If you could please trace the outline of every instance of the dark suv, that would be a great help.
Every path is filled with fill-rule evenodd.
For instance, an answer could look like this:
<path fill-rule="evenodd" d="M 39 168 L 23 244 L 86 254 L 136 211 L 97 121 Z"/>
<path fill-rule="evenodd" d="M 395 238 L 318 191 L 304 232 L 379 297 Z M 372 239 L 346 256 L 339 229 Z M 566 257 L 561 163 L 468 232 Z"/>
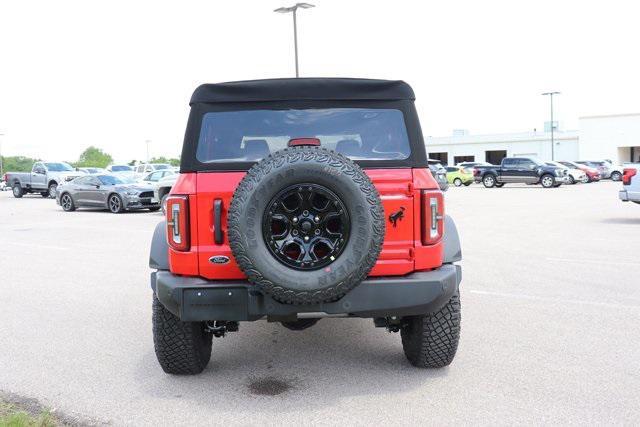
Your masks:
<path fill-rule="evenodd" d="M 153 237 L 150 260 L 153 295 L 153 332 L 156 355 L 164 371 L 175 375 L 200 373 L 210 360 L 212 339 L 239 329 L 239 322 L 265 319 L 295 330 L 307 329 L 323 317 L 372 318 L 375 325 L 401 334 L 405 355 L 415 367 L 441 367 L 452 363 L 460 334 L 459 266 L 453 263 L 461 259 L 460 241 L 453 220 L 445 215 L 443 195 L 429 170 L 412 90 L 405 82 L 357 79 L 278 79 L 202 85 L 193 94 L 182 154 L 180 175 L 166 201 L 166 221 L 158 224 Z"/>

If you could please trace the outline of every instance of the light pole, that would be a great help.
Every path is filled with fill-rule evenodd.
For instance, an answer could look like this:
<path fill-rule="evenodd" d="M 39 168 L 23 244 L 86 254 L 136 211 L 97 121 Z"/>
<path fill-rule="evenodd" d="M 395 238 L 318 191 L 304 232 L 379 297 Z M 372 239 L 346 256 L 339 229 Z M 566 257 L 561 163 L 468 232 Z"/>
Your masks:
<path fill-rule="evenodd" d="M 294 40 L 295 67 L 296 73 L 296 78 L 300 77 L 299 76 L 298 59 L 297 34 L 297 22 L 296 13 L 298 8 L 305 9 L 315 7 L 314 5 L 307 3 L 297 3 L 293 6 L 287 7 L 281 7 L 274 10 L 274 12 L 283 13 L 287 13 L 292 12 L 293 16 Z"/>
<path fill-rule="evenodd" d="M 2 179 L 3 175 L 3 165 L 2 146 L 2 140 L 4 136 L 4 134 L 2 133 L 0 133 L 0 180 Z"/>
<path fill-rule="evenodd" d="M 558 95 L 561 93 L 557 91 L 553 91 L 555 92 L 546 92 L 541 95 L 545 96 L 549 96 L 550 98 L 550 116 L 551 124 L 550 122 L 551 132 L 551 159 L 553 162 L 554 158 L 554 129 L 553 104 L 553 97 L 554 95 Z"/>
<path fill-rule="evenodd" d="M 149 140 L 145 140 L 146 148 L 146 162 L 148 165 L 149 161 L 149 145 L 151 141 Z"/>

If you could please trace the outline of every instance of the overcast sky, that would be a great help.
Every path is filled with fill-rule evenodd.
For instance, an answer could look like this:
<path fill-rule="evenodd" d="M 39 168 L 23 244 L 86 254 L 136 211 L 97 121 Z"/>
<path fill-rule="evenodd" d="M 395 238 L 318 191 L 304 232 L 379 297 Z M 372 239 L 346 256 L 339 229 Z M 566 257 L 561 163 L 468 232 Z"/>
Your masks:
<path fill-rule="evenodd" d="M 145 159 L 145 140 L 151 140 L 151 155 L 176 156 L 180 152 L 191 92 L 199 83 L 290 76 L 294 73 L 291 16 L 273 13 L 273 9 L 290 3 L 278 1 L 130 1 L 0 0 L 0 131 L 4 155 L 22 154 L 41 158 L 75 160 L 84 147 L 95 144 L 113 155 L 116 160 Z M 414 87 L 424 135 L 445 136 L 458 127 L 476 134 L 541 129 L 549 113 L 548 99 L 539 94 L 547 90 L 563 91 L 557 99 L 557 117 L 567 129 L 578 128 L 578 117 L 585 115 L 640 112 L 639 1 L 495 0 L 471 1 L 362 1 L 312 0 L 318 7 L 298 13 L 301 76 L 336 76 L 403 79 Z"/>

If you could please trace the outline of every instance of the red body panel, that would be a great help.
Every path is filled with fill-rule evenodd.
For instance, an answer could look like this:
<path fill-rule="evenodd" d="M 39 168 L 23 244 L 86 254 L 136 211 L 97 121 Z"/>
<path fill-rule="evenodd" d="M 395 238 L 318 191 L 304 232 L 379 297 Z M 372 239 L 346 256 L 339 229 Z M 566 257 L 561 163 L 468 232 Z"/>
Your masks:
<path fill-rule="evenodd" d="M 227 229 L 227 213 L 234 192 L 246 172 L 219 172 L 203 173 L 182 174 L 172 189 L 171 194 L 189 195 L 191 247 L 189 252 L 179 252 L 169 248 L 170 269 L 174 274 L 195 275 L 210 279 L 241 279 L 246 278 L 233 259 L 228 240 Z M 365 171 L 378 190 L 384 207 L 386 224 L 386 229 L 382 252 L 369 276 L 386 276 L 403 275 L 416 270 L 434 269 L 442 265 L 442 242 L 429 246 L 423 246 L 421 240 L 421 216 L 420 193 L 422 189 L 437 189 L 438 185 L 428 169 L 370 169 Z M 214 227 L 213 206 L 216 199 L 222 200 L 222 219 L 223 243 L 218 245 L 214 241 Z M 208 261 L 212 256 L 228 256 L 230 261 L 226 264 L 218 264 Z M 403 218 L 396 221 L 395 228 L 389 218 L 390 214 L 403 210 Z"/>

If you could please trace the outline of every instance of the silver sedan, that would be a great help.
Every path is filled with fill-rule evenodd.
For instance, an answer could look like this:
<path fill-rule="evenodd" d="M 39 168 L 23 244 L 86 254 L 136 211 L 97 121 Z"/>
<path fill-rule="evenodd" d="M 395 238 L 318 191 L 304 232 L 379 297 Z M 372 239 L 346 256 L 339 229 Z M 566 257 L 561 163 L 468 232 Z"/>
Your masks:
<path fill-rule="evenodd" d="M 107 174 L 93 174 L 79 177 L 71 181 L 59 185 L 56 192 L 56 202 L 66 211 L 73 211 L 77 208 L 82 207 L 105 208 L 114 213 L 119 213 L 129 210 L 147 209 L 151 211 L 156 211 L 160 209 L 160 202 L 154 198 L 153 188 L 146 184 L 134 183 L 123 178 Z"/>

